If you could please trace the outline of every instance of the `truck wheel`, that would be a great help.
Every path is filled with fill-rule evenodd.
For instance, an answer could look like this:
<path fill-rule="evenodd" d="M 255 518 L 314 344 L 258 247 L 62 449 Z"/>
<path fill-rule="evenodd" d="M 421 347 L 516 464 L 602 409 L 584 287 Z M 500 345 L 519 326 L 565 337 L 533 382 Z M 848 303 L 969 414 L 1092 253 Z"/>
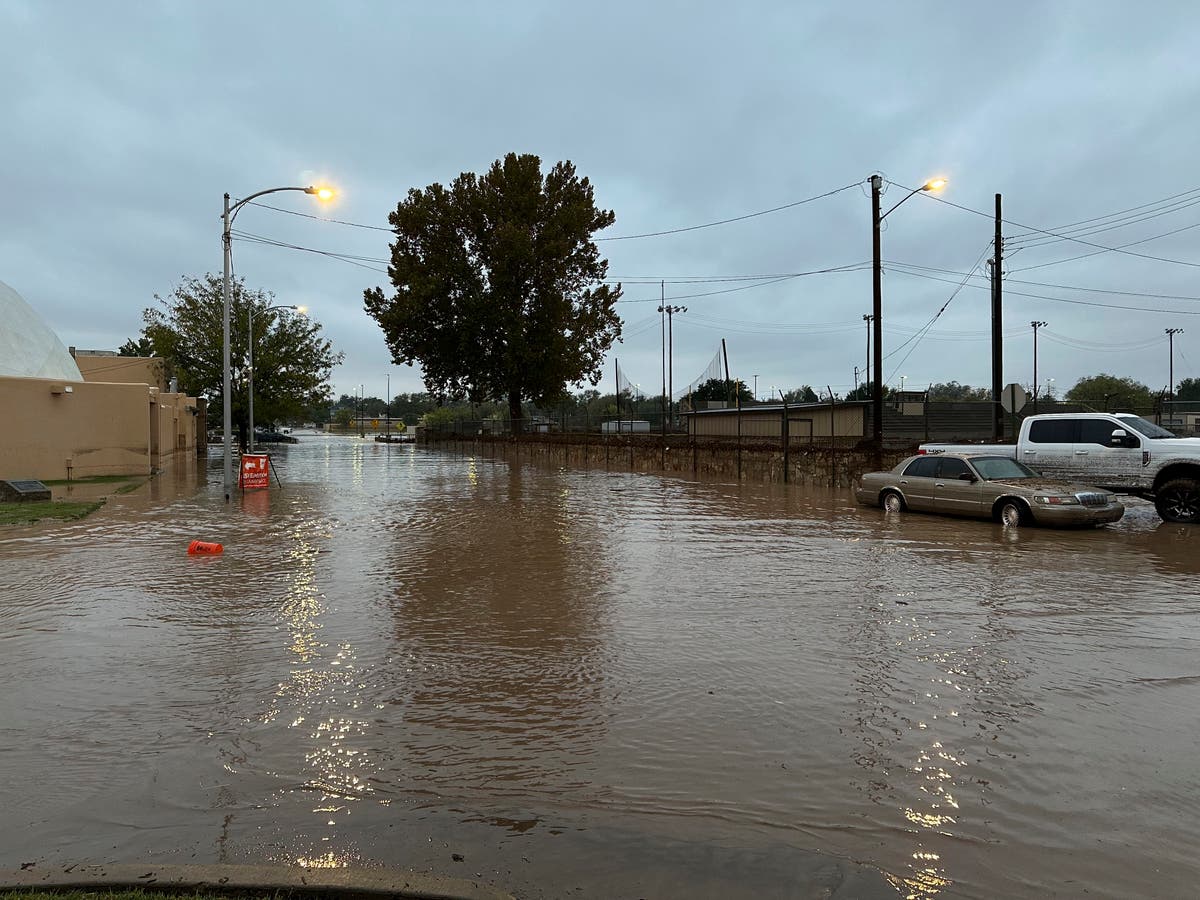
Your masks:
<path fill-rule="evenodd" d="M 897 513 L 903 511 L 905 507 L 903 499 L 899 493 L 889 490 L 884 493 L 881 502 L 881 504 L 884 510 L 891 513 Z"/>
<path fill-rule="evenodd" d="M 1156 491 L 1154 500 L 1156 509 L 1161 518 L 1168 522 L 1193 523 L 1200 521 L 1200 483 L 1191 478 L 1177 478 L 1167 482 Z"/>
<path fill-rule="evenodd" d="M 999 522 L 1007 527 L 1015 528 L 1028 524 L 1029 516 L 1023 504 L 1015 500 L 1006 500 L 1001 504 L 998 515 Z"/>

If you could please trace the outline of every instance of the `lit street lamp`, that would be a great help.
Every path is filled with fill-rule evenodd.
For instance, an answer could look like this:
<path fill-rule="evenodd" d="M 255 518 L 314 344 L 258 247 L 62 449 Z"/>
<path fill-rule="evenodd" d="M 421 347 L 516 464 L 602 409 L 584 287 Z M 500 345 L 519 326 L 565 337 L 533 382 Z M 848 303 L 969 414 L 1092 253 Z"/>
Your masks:
<path fill-rule="evenodd" d="M 873 433 L 876 455 L 882 455 L 883 435 L 882 322 L 882 268 L 880 238 L 882 221 L 916 193 L 924 191 L 935 191 L 945 186 L 947 179 L 939 178 L 931 179 L 918 188 L 913 190 L 885 213 L 880 214 L 880 203 L 883 181 L 882 176 L 875 174 L 870 177 L 872 196 L 873 287 L 873 320 L 874 354 Z"/>
<path fill-rule="evenodd" d="M 230 333 L 230 279 L 232 262 L 231 257 L 231 226 L 238 212 L 244 205 L 258 197 L 272 193 L 286 191 L 298 191 L 317 196 L 320 200 L 329 200 L 333 195 L 333 191 L 325 187 L 279 187 L 256 192 L 231 205 L 229 193 L 224 193 L 223 234 L 223 390 L 222 396 L 223 414 L 223 468 L 225 501 L 229 501 L 232 490 L 232 445 Z"/>
<path fill-rule="evenodd" d="M 252 301 L 248 306 L 247 316 L 248 322 L 248 367 L 249 427 L 248 450 L 253 453 L 254 445 L 254 349 L 255 338 L 253 327 L 254 305 Z M 261 312 L 265 312 L 274 309 L 284 309 L 296 311 L 302 315 L 306 314 L 306 307 L 294 305 L 275 305 L 266 307 Z"/>

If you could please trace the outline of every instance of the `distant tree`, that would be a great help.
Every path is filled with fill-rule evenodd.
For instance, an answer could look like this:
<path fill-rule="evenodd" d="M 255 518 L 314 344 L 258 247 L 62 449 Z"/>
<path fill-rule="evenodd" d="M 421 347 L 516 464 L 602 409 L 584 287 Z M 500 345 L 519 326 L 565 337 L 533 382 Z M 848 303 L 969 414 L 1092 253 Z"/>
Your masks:
<path fill-rule="evenodd" d="M 737 395 L 743 405 L 753 402 L 752 392 L 744 382 L 714 378 L 706 381 L 693 390 L 691 396 L 694 402 L 710 400 L 717 400 L 732 401 L 734 396 L 734 388 L 737 384 Z"/>
<path fill-rule="evenodd" d="M 248 419 L 247 311 L 254 307 L 254 381 L 256 422 L 262 424 L 299 418 L 311 405 L 328 404 L 330 393 L 328 381 L 332 368 L 342 361 L 342 354 L 333 352 L 331 343 L 321 336 L 321 325 L 314 319 L 285 310 L 268 310 L 276 298 L 269 292 L 247 289 L 242 279 L 235 279 L 231 286 L 231 417 L 244 445 Z M 143 337 L 155 354 L 172 364 L 182 391 L 209 399 L 209 422 L 222 421 L 223 365 L 223 289 L 220 275 L 185 278 L 167 297 L 154 296 L 158 305 L 143 310 Z"/>
<path fill-rule="evenodd" d="M 447 188 L 439 184 L 412 190 L 388 217 L 395 234 L 389 272 L 396 293 L 389 298 L 380 287 L 364 291 L 365 310 L 380 324 L 395 363 L 421 363 L 428 390 L 451 399 L 507 400 L 509 418 L 521 420 L 523 402 L 545 403 L 559 397 L 568 384 L 599 381 L 603 357 L 622 332 L 615 305 L 622 288 L 604 284 L 608 263 L 600 255 L 592 235 L 614 223 L 614 214 L 595 206 L 593 188 L 587 178 L 579 178 L 571 162 L 559 162 L 543 176 L 539 156 L 510 153 L 481 176 L 464 172 Z"/>
<path fill-rule="evenodd" d="M 1200 401 L 1200 378 L 1185 378 L 1178 382 L 1175 396 L 1176 400 Z"/>
<path fill-rule="evenodd" d="M 336 409 L 334 413 L 333 420 L 337 425 L 344 427 L 348 427 L 354 422 L 354 412 L 351 406 L 341 406 Z"/>
<path fill-rule="evenodd" d="M 873 383 L 862 383 L 846 394 L 844 399 L 848 401 L 869 401 L 873 400 L 874 394 L 874 387 Z M 889 386 L 885 384 L 882 390 L 883 399 L 887 399 L 891 395 L 892 390 Z"/>
<path fill-rule="evenodd" d="M 801 387 L 790 390 L 784 393 L 784 397 L 788 403 L 813 403 L 817 402 L 821 399 L 813 388 L 808 385 L 802 385 Z"/>
<path fill-rule="evenodd" d="M 1118 411 L 1123 410 L 1148 410 L 1154 406 L 1154 396 L 1149 387 L 1128 377 L 1120 377 L 1103 373 L 1098 375 L 1082 378 L 1066 393 L 1065 399 L 1071 402 L 1087 404 L 1097 409 Z"/>
<path fill-rule="evenodd" d="M 146 336 L 142 336 L 138 338 L 131 338 L 119 347 L 117 355 L 129 357 L 149 357 L 154 355 L 152 342 Z"/>
<path fill-rule="evenodd" d="M 930 401 L 991 401 L 991 388 L 978 388 L 961 384 L 955 381 L 944 383 L 937 383 L 930 386 L 928 393 Z"/>

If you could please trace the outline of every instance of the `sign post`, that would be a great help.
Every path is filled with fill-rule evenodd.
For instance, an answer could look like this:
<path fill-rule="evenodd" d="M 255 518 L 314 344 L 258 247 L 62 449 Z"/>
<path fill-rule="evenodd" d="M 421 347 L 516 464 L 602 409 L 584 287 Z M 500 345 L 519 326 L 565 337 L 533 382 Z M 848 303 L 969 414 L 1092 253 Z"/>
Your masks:
<path fill-rule="evenodd" d="M 1015 443 L 1017 435 L 1016 414 L 1028 403 L 1028 395 L 1021 385 L 1013 382 L 1004 387 L 1001 393 L 1001 405 L 1004 410 L 1009 413 L 1012 431 L 1012 437 Z"/>
<path fill-rule="evenodd" d="M 268 454 L 247 454 L 242 455 L 240 464 L 239 485 L 243 490 L 268 488 L 270 479 L 270 458 Z"/>

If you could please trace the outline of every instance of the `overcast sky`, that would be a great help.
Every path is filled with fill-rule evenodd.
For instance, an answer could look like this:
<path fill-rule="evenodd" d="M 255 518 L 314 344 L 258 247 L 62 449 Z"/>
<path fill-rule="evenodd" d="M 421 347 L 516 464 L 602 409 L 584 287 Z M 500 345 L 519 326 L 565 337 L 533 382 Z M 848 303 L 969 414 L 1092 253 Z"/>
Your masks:
<path fill-rule="evenodd" d="M 883 236 L 885 378 L 913 389 L 937 381 L 990 385 L 990 305 L 982 261 L 990 256 L 994 194 L 1002 193 L 1006 220 L 1005 381 L 1032 381 L 1032 319 L 1047 321 L 1039 340 L 1039 380 L 1065 391 L 1080 377 L 1105 370 L 1163 388 L 1169 379 L 1166 328 L 1176 327 L 1175 378 L 1200 377 L 1200 178 L 1193 165 L 1200 134 L 1200 10 L 1191 2 L 1132 5 L 1126 2 L 804 4 L 792 2 L 698 3 L 223 3 L 0 0 L 3 199 L 0 203 L 0 278 L 23 295 L 68 345 L 111 350 L 140 331 L 141 310 L 187 275 L 221 271 L 221 197 L 325 180 L 340 191 L 331 207 L 296 192 L 263 199 L 284 209 L 381 227 L 406 190 L 485 168 L 510 150 L 573 161 L 617 221 L 601 238 L 679 229 L 754 213 L 855 184 L 831 197 L 743 221 L 667 235 L 602 243 L 612 275 L 624 280 L 625 339 L 610 354 L 601 390 L 611 390 L 612 355 L 647 394 L 661 388 L 660 278 L 668 301 L 689 307 L 674 319 L 675 390 L 701 374 L 727 338 L 731 370 L 766 395 L 772 386 L 850 389 L 867 356 L 863 314 L 871 311 L 870 268 L 773 281 L 682 283 L 684 279 L 796 273 L 869 262 L 871 256 L 868 175 L 878 170 L 890 181 L 884 209 L 932 175 L 951 180 L 941 197 L 978 215 L 918 194 L 888 218 Z M 391 364 L 379 327 L 362 310 L 362 289 L 388 283 L 383 267 L 235 240 L 235 272 L 285 303 L 306 304 L 347 360 L 333 372 L 334 393 L 383 393 L 422 390 L 419 370 Z M 381 260 L 388 255 L 388 234 L 247 206 L 236 228 L 307 247 Z M 1030 227 L 1056 232 L 1085 219 L 1071 233 L 1088 243 L 1028 235 Z M 953 297 L 924 338 L 907 342 Z"/>

